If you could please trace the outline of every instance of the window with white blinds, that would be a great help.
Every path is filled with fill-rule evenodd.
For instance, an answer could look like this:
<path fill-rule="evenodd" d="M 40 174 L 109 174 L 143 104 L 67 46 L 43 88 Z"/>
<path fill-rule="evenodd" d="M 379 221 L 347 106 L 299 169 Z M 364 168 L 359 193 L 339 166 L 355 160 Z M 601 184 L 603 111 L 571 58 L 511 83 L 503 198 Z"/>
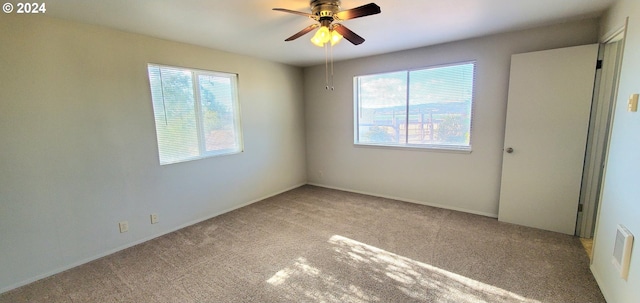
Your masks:
<path fill-rule="evenodd" d="M 475 61 L 418 69 L 354 77 L 354 103 L 355 123 L 354 143 L 360 145 L 369 145 L 426 148 L 471 151 L 471 132 L 475 74 Z"/>
<path fill-rule="evenodd" d="M 149 64 L 148 70 L 156 129 L 159 157 L 161 165 L 187 161 L 213 156 L 232 154 L 242 152 L 242 141 L 237 93 L 237 75 L 233 74 Z"/>

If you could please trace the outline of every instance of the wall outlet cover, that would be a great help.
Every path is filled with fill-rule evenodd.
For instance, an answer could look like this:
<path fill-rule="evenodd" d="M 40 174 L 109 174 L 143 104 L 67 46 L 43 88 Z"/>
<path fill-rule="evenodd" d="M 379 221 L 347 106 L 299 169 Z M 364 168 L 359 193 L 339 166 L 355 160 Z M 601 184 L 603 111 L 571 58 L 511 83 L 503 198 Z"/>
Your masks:
<path fill-rule="evenodd" d="M 157 213 L 152 213 L 150 216 L 151 224 L 155 224 L 159 222 L 159 218 Z"/>
<path fill-rule="evenodd" d="M 122 233 L 127 232 L 129 228 L 128 223 L 127 221 L 121 221 L 123 222 L 119 222 L 119 227 L 120 233 Z"/>

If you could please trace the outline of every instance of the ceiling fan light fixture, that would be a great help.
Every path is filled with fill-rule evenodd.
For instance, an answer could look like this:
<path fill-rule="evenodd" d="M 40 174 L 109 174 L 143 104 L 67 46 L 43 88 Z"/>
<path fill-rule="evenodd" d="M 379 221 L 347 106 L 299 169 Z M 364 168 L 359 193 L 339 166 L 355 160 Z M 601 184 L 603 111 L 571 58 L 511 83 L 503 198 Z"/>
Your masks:
<path fill-rule="evenodd" d="M 314 36 L 310 40 L 313 44 L 319 47 L 323 47 L 324 46 L 324 42 L 323 44 L 322 41 Z"/>
<path fill-rule="evenodd" d="M 354 45 L 360 45 L 366 40 L 341 24 L 333 24 L 334 21 L 339 22 L 381 13 L 380 7 L 374 3 L 367 4 L 354 8 L 340 11 L 341 0 L 310 0 L 311 13 L 297 11 L 281 8 L 273 8 L 273 10 L 288 13 L 305 16 L 318 22 L 309 26 L 288 38 L 284 41 L 292 41 L 306 34 L 319 27 L 321 27 L 311 40 L 312 43 L 322 48 L 326 43 L 331 42 L 331 45 L 335 45 L 343 36 L 348 41 Z M 328 34 L 329 38 L 323 37 Z M 337 25 L 338 32 L 335 31 Z"/>
<path fill-rule="evenodd" d="M 313 44 L 319 47 L 325 48 L 325 58 L 326 84 L 325 88 L 333 90 L 333 46 L 339 42 L 343 37 L 348 41 L 354 45 L 360 45 L 366 40 L 346 27 L 339 23 L 333 23 L 334 21 L 339 22 L 381 13 L 380 7 L 374 3 L 367 4 L 351 9 L 340 11 L 341 0 L 310 0 L 311 13 L 302 12 L 281 8 L 274 8 L 273 10 L 304 16 L 317 21 L 317 23 L 308 26 L 285 40 L 286 41 L 292 41 L 310 32 L 319 27 L 318 29 L 310 40 Z M 331 72 L 329 75 L 329 62 L 331 62 Z M 330 42 L 330 47 L 327 46 Z"/>
<path fill-rule="evenodd" d="M 325 26 L 323 26 L 319 28 L 311 39 L 312 43 L 317 46 L 322 47 L 327 43 L 332 40 L 332 35 L 328 28 Z"/>
<path fill-rule="evenodd" d="M 332 30 L 331 33 L 331 39 L 330 41 L 332 46 L 340 42 L 343 37 L 341 34 L 334 30 Z"/>

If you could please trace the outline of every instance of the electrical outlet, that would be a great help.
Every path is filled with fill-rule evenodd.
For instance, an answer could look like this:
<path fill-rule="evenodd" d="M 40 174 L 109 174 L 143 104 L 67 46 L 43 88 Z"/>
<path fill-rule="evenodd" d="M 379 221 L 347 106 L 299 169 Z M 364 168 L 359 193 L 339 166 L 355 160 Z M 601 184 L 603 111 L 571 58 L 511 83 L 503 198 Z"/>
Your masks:
<path fill-rule="evenodd" d="M 119 227 L 120 233 L 122 233 L 127 232 L 129 228 L 128 223 L 127 221 L 121 221 L 123 222 L 119 222 Z"/>
<path fill-rule="evenodd" d="M 159 222 L 158 214 L 156 213 L 152 213 L 150 216 L 151 224 L 155 224 Z"/>

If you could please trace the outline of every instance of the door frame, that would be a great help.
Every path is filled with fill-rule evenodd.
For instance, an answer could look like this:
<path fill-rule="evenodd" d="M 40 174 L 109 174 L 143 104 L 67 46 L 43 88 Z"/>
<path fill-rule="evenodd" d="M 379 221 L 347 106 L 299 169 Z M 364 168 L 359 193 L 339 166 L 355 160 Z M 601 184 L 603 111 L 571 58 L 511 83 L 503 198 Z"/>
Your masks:
<path fill-rule="evenodd" d="M 575 234 L 582 238 L 592 238 L 594 234 L 603 179 L 604 167 L 609 141 L 609 135 L 613 119 L 613 115 L 618 85 L 626 25 L 606 36 L 601 43 L 598 59 L 603 61 L 603 67 L 597 70 L 593 98 L 588 138 L 580 197 L 580 206 L 582 211 L 578 213 Z"/>

